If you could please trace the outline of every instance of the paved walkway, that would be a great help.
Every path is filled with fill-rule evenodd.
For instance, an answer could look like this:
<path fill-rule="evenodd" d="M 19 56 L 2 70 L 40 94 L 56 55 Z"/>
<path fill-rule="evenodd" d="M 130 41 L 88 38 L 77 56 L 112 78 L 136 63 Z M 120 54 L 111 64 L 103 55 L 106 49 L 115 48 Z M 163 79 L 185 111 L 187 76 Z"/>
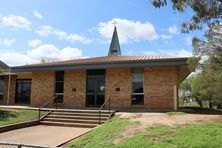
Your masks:
<path fill-rule="evenodd" d="M 38 126 L 34 126 L 20 129 L 2 133 L 0 133 L 0 142 L 12 142 L 25 144 L 38 145 L 44 146 L 55 147 L 69 140 L 87 132 L 91 130 L 91 128 L 84 128 L 64 127 L 54 126 L 36 125 Z"/>

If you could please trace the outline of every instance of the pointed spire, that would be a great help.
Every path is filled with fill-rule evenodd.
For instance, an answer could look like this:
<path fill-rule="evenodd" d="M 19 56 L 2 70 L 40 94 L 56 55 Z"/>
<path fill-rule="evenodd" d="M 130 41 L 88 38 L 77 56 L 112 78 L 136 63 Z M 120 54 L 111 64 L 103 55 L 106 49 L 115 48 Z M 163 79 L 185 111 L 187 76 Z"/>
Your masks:
<path fill-rule="evenodd" d="M 115 55 L 121 55 L 121 51 L 118 37 L 116 26 L 115 25 L 114 30 L 111 43 L 110 46 L 108 55 L 110 56 Z"/>

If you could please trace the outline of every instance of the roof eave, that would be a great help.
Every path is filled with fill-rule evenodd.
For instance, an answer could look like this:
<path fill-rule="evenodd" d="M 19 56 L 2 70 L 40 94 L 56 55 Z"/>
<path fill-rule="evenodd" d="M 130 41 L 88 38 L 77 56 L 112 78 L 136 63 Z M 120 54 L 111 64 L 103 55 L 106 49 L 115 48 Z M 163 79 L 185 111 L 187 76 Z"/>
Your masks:
<path fill-rule="evenodd" d="M 33 66 L 29 65 L 25 66 L 21 66 L 11 67 L 12 72 L 25 72 L 44 71 L 54 71 L 71 70 L 90 69 L 98 69 L 115 68 L 134 67 L 144 67 L 163 66 L 183 66 L 187 65 L 187 59 L 189 58 L 173 58 L 171 59 L 154 59 L 150 60 L 130 61 L 113 61 L 107 62 L 87 63 L 73 63 L 59 64 L 49 65 L 51 64 L 45 65 L 35 65 Z"/>

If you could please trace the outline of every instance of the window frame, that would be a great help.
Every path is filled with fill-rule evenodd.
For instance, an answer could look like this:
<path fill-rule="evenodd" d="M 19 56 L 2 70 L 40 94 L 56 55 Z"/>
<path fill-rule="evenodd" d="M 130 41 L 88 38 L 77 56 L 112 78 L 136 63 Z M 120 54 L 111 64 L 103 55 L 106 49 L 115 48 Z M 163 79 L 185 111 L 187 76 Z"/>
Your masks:
<path fill-rule="evenodd" d="M 4 77 L 0 76 L 0 80 L 1 82 L 2 80 L 3 84 L 2 92 L 0 92 L 0 97 L 1 95 L 0 100 L 1 101 L 4 99 Z"/>
<path fill-rule="evenodd" d="M 54 102 L 61 103 L 65 102 L 64 101 L 64 84 L 65 75 L 65 71 L 55 71 L 55 88 L 54 92 L 55 90 L 55 95 L 58 95 L 57 99 L 58 98 L 62 97 L 61 98 L 61 100 L 59 99 L 59 100 L 55 99 Z M 63 90 L 62 88 L 63 92 L 61 93 L 62 92 L 57 92 L 57 83 L 62 83 L 63 84 L 62 87 L 63 85 Z M 63 80 L 58 80 L 57 77 L 57 73 L 63 73 Z"/>
<path fill-rule="evenodd" d="M 132 74 L 132 80 L 131 84 L 132 82 L 131 91 L 131 105 L 144 105 L 144 93 L 145 89 L 144 78 L 144 68 L 132 68 L 131 72 Z M 143 83 L 142 87 L 143 85 L 143 92 L 141 93 L 134 93 L 133 90 L 133 81 L 134 83 L 133 78 L 134 70 L 137 69 L 141 69 L 142 71 L 142 78 L 143 76 L 142 81 L 138 81 Z M 139 95 L 143 96 L 143 101 L 142 102 L 137 104 L 133 103 L 133 99 L 132 101 L 133 96 L 141 96 Z M 136 82 L 138 82 L 137 80 Z"/>

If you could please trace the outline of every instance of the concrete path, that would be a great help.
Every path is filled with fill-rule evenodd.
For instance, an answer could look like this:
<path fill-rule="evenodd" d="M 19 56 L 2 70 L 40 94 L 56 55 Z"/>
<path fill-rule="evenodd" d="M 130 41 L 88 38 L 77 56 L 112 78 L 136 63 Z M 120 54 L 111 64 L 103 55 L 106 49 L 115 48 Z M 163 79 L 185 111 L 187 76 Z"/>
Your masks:
<path fill-rule="evenodd" d="M 0 133 L 0 142 L 12 142 L 25 144 L 38 145 L 51 147 L 55 147 L 69 140 L 85 133 L 91 130 L 91 128 L 82 128 L 68 127 L 50 126 L 40 125 L 36 125 L 38 126 L 29 127 L 11 131 L 2 133 Z"/>

